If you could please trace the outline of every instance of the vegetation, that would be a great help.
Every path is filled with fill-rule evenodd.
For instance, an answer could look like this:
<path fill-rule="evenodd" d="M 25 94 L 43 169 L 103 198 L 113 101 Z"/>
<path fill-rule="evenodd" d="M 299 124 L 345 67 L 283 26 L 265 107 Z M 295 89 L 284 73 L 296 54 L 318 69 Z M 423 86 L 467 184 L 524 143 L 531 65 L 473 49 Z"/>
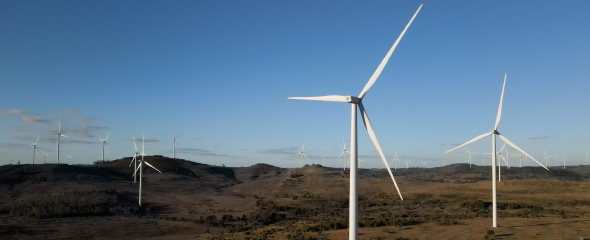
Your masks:
<path fill-rule="evenodd" d="M 120 200 L 116 190 L 109 190 L 91 191 L 83 192 L 77 191 L 55 194 L 31 196 L 26 198 L 15 201 L 11 206 L 9 211 L 12 216 L 19 216 L 37 219 L 68 217 L 111 215 L 121 215 L 125 216 L 136 215 L 140 212 L 137 206 Z"/>

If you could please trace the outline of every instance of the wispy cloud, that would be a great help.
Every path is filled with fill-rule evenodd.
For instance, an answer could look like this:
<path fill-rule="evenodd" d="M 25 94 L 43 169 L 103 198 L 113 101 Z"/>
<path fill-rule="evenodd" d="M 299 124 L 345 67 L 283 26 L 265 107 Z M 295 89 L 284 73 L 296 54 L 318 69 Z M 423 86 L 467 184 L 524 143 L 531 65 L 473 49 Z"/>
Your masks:
<path fill-rule="evenodd" d="M 25 110 L 4 110 L 0 112 L 2 113 L 0 114 L 5 115 L 12 115 L 23 114 L 27 114 L 27 111 Z"/>
<path fill-rule="evenodd" d="M 79 117 L 78 120 L 83 121 L 92 121 L 95 120 L 91 117 Z"/>
<path fill-rule="evenodd" d="M 78 111 L 79 110 L 66 109 L 61 110 L 65 113 L 77 113 Z"/>
<path fill-rule="evenodd" d="M 146 142 L 159 142 L 159 140 L 153 139 L 144 139 L 143 141 Z M 143 140 L 140 138 L 135 138 L 136 143 L 141 143 L 142 141 Z M 122 140 L 127 140 L 132 142 L 134 140 L 131 138 L 129 139 L 124 139 Z"/>
<path fill-rule="evenodd" d="M 552 136 L 542 136 L 538 137 L 530 137 L 527 139 L 532 140 L 538 140 L 547 139 L 551 137 Z"/>
<path fill-rule="evenodd" d="M 463 143 L 454 143 L 449 145 L 453 146 L 458 146 L 462 144 Z"/>
<path fill-rule="evenodd" d="M 35 116 L 31 117 L 26 116 L 22 116 L 21 119 L 25 122 L 31 123 L 40 122 L 51 122 L 48 120 L 44 119 L 40 117 Z"/>
<path fill-rule="evenodd" d="M 438 145 L 440 146 L 445 146 L 447 144 L 443 143 L 441 144 Z"/>
<path fill-rule="evenodd" d="M 272 149 L 262 150 L 258 150 L 258 153 L 277 154 L 295 154 L 298 152 L 299 148 L 297 147 L 289 147 L 285 148 Z"/>
<path fill-rule="evenodd" d="M 183 153 L 201 156 L 208 156 L 217 157 L 222 156 L 227 157 L 231 157 L 233 156 L 222 154 L 220 154 L 214 153 L 208 150 L 195 148 L 177 148 L 176 151 L 178 153 Z"/>

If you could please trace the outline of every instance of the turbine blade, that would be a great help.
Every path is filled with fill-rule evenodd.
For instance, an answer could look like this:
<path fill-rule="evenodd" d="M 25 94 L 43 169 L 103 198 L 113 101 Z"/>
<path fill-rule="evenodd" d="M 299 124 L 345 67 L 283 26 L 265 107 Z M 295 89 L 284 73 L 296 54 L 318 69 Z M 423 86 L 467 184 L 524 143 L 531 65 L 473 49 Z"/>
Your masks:
<path fill-rule="evenodd" d="M 136 156 L 135 154 L 131 161 L 128 167 L 132 166 L 131 165 L 134 161 L 135 159 L 136 161 Z"/>
<path fill-rule="evenodd" d="M 161 173 L 162 172 L 150 164 L 146 161 L 145 163 L 147 163 L 145 164 L 152 168 Z"/>
<path fill-rule="evenodd" d="M 64 135 L 59 135 L 62 137 L 68 138 L 70 138 Z"/>
<path fill-rule="evenodd" d="M 506 79 L 506 72 L 505 75 L 504 82 L 501 95 L 500 103 L 499 106 L 494 130 L 497 130 L 498 128 L 499 123 L 501 118 L 502 107 L 504 91 L 505 87 Z"/>
<path fill-rule="evenodd" d="M 397 184 L 389 166 L 380 145 L 373 128 L 370 122 L 368 115 L 363 106 L 361 102 L 358 105 L 361 111 L 361 113 L 363 117 L 363 121 L 366 128 L 368 132 L 369 136 L 374 144 L 382 160 L 385 165 L 387 170 L 389 173 L 399 195 L 403 202 L 403 198 Z"/>
<path fill-rule="evenodd" d="M 143 162 L 140 162 L 140 163 L 135 170 L 133 175 L 131 176 L 134 177 L 141 166 Z"/>
<path fill-rule="evenodd" d="M 137 147 L 135 142 L 135 138 L 133 137 L 132 137 L 135 148 L 135 152 L 137 152 Z"/>
<path fill-rule="evenodd" d="M 505 137 L 502 135 L 498 134 L 499 137 L 506 143 L 522 153 L 533 160 L 541 166 L 547 170 L 549 170 L 548 168 L 539 162 L 527 153 L 521 149 L 520 148 Z"/>
<path fill-rule="evenodd" d="M 110 135 L 111 132 L 110 131 L 104 141 L 106 141 Z"/>
<path fill-rule="evenodd" d="M 34 145 L 36 145 L 37 144 L 40 137 L 41 136 L 39 136 L 36 141 Z"/>
<path fill-rule="evenodd" d="M 422 6 L 421 4 L 420 6 L 397 39 L 382 61 L 365 86 L 359 95 L 358 98 L 363 98 L 366 93 L 372 86 L 380 75 L 392 54 L 407 30 L 420 10 Z"/>
<path fill-rule="evenodd" d="M 305 145 L 305 142 L 303 142 L 303 146 L 301 152 L 303 153 Z"/>
<path fill-rule="evenodd" d="M 348 96 L 336 95 L 327 95 L 327 96 L 307 97 L 290 97 L 287 99 L 304 100 L 310 100 L 321 101 L 340 102 L 350 102 L 352 101 L 352 97 Z"/>
<path fill-rule="evenodd" d="M 144 135 L 142 132 L 142 156 L 144 153 Z"/>
<path fill-rule="evenodd" d="M 345 150 L 346 149 L 345 144 L 345 140 L 343 137 L 343 150 Z"/>
<path fill-rule="evenodd" d="M 504 149 L 506 145 L 506 144 L 505 142 L 503 146 L 499 152 L 501 153 Z"/>
<path fill-rule="evenodd" d="M 339 157 L 337 158 L 339 159 L 343 156 L 345 152 L 343 151 Z"/>
<path fill-rule="evenodd" d="M 488 136 L 492 134 L 492 132 L 489 132 L 478 136 L 467 142 L 452 149 L 445 152 L 445 154 L 450 152 L 454 150 L 459 148 L 476 141 Z"/>
<path fill-rule="evenodd" d="M 309 159 L 303 152 L 302 154 L 308 161 Z"/>

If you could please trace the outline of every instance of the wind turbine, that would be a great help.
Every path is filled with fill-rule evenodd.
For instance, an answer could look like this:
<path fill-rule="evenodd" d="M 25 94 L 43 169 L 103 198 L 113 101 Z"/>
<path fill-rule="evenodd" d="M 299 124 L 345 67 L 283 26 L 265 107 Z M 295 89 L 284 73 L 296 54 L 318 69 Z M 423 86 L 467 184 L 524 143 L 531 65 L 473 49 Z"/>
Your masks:
<path fill-rule="evenodd" d="M 549 157 L 546 153 L 545 150 L 543 150 L 544 154 L 544 159 L 542 160 L 545 160 L 547 168 L 548 166 L 549 168 L 548 161 Z"/>
<path fill-rule="evenodd" d="M 587 152 L 586 155 L 587 164 L 590 164 L 589 159 L 589 155 Z"/>
<path fill-rule="evenodd" d="M 396 173 L 397 166 L 396 168 L 396 163 L 397 161 L 402 162 L 397 158 L 397 154 L 395 150 L 395 152 L 394 159 L 392 160 L 394 164 L 394 170 Z"/>
<path fill-rule="evenodd" d="M 358 97 L 350 96 L 333 95 L 314 97 L 291 97 L 288 99 L 312 100 L 338 102 L 351 103 L 351 136 L 350 181 L 349 214 L 349 240 L 356 240 L 358 237 L 358 195 L 357 188 L 358 184 L 357 175 L 357 162 L 358 158 L 357 153 L 357 105 L 362 115 L 365 127 L 370 137 L 382 159 L 392 179 L 400 197 L 403 201 L 401 194 L 381 148 L 366 111 L 362 103 L 362 99 L 378 78 L 401 39 L 422 7 L 422 4 L 413 16 L 400 35 L 388 52 L 361 92 Z"/>
<path fill-rule="evenodd" d="M 323 162 L 322 166 L 325 167 L 325 163 L 326 159 L 323 157 L 322 156 Z"/>
<path fill-rule="evenodd" d="M 565 165 L 566 159 L 564 153 L 563 156 L 561 160 L 559 161 L 563 161 L 563 167 L 565 170 Z"/>
<path fill-rule="evenodd" d="M 506 144 L 505 142 L 504 144 L 500 151 L 497 153 L 501 158 L 506 163 L 508 167 L 506 168 L 510 168 L 510 167 L 507 161 L 504 157 L 502 153 L 505 148 Z M 501 180 L 501 160 L 499 160 L 498 163 L 499 163 L 498 168 L 498 182 L 502 181 Z"/>
<path fill-rule="evenodd" d="M 137 152 L 137 147 L 135 142 L 135 138 L 133 137 L 132 136 L 134 146 L 135 148 L 134 157 L 133 157 L 129 166 L 130 167 L 132 163 L 136 163 L 134 165 L 134 169 L 137 169 L 137 155 L 141 155 L 139 154 L 141 153 Z M 136 181 L 136 175 L 132 176 L 134 177 L 134 184 Z"/>
<path fill-rule="evenodd" d="M 58 135 L 57 144 L 57 162 L 59 165 L 59 148 L 60 138 L 63 137 L 68 138 L 70 138 L 66 136 L 61 134 L 61 119 L 59 119 Z"/>
<path fill-rule="evenodd" d="M 406 159 L 406 163 L 405 161 L 406 169 L 409 169 L 409 161 L 407 157 Z"/>
<path fill-rule="evenodd" d="M 161 173 L 161 171 L 157 169 L 146 161 L 144 161 L 144 156 L 146 156 L 145 152 L 144 151 L 144 137 L 142 132 L 142 152 L 141 154 L 142 158 L 139 165 L 136 169 L 133 175 L 135 177 L 136 174 L 139 169 L 139 176 L 140 180 L 139 189 L 139 206 L 141 206 L 142 180 L 142 169 L 143 163 L 144 163 L 150 167 Z"/>
<path fill-rule="evenodd" d="M 468 153 L 470 168 L 472 164 L 472 161 L 471 156 L 474 154 L 478 154 L 476 153 L 472 153 L 467 149 L 465 149 Z"/>
<path fill-rule="evenodd" d="M 423 160 L 421 160 L 422 164 L 422 167 L 425 168 L 427 164 L 428 166 L 428 163 Z"/>
<path fill-rule="evenodd" d="M 347 153 L 350 154 L 350 152 L 346 150 L 345 141 L 343 137 L 343 151 L 339 157 L 338 159 L 339 159 Z M 346 162 L 344 157 L 343 160 L 343 166 L 345 172 L 346 166 Z"/>
<path fill-rule="evenodd" d="M 45 158 L 47 155 L 49 155 L 49 154 L 45 154 L 43 151 L 44 158 L 43 156 L 44 163 L 43 161 L 44 165 L 46 163 Z"/>
<path fill-rule="evenodd" d="M 175 156 L 175 142 L 176 138 L 180 135 L 179 134 L 172 138 L 173 140 L 173 158 L 176 159 Z"/>
<path fill-rule="evenodd" d="M 68 165 L 70 165 L 70 160 L 72 156 L 70 156 L 66 155 L 66 156 L 68 159 Z"/>
<path fill-rule="evenodd" d="M 302 162 L 302 158 L 304 157 L 309 161 L 308 157 L 304 154 L 304 150 L 305 142 L 303 142 L 303 146 L 301 151 L 294 156 L 300 156 L 300 167 L 303 167 Z"/>
<path fill-rule="evenodd" d="M 505 86 L 506 80 L 506 73 L 505 75 L 504 82 L 501 95 L 500 102 L 498 110 L 495 124 L 494 129 L 490 130 L 490 132 L 482 134 L 461 145 L 450 150 L 445 153 L 447 153 L 483 138 L 492 135 L 492 170 L 492 188 L 493 202 L 492 206 L 493 210 L 493 227 L 498 227 L 497 220 L 497 196 L 496 191 L 497 187 L 496 176 L 496 136 L 500 137 L 503 141 L 509 145 L 527 156 L 532 159 L 545 169 L 550 170 L 544 166 L 531 156 L 498 132 L 498 127 L 500 122 L 502 109 L 502 105 Z"/>
<path fill-rule="evenodd" d="M 104 140 L 102 139 L 98 139 L 103 143 L 102 146 L 103 144 L 102 155 L 102 160 L 104 163 L 105 159 L 105 147 L 106 147 L 108 152 L 108 147 L 105 146 L 108 144 L 106 142 L 110 134 L 110 131 L 109 133 L 105 139 Z"/>
<path fill-rule="evenodd" d="M 37 144 L 40 137 L 41 136 L 39 136 L 36 141 L 35 143 L 32 143 L 33 149 L 33 158 L 32 163 L 35 164 L 36 147 Z"/>

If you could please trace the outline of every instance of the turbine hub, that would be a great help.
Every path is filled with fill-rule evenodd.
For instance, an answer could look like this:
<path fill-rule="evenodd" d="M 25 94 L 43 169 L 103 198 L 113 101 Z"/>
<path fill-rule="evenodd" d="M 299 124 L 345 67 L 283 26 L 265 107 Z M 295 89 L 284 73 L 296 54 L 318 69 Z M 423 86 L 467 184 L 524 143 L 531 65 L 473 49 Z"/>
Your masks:
<path fill-rule="evenodd" d="M 352 96 L 346 96 L 346 100 L 350 102 L 351 103 L 359 103 L 361 102 L 361 98 L 356 97 Z"/>

